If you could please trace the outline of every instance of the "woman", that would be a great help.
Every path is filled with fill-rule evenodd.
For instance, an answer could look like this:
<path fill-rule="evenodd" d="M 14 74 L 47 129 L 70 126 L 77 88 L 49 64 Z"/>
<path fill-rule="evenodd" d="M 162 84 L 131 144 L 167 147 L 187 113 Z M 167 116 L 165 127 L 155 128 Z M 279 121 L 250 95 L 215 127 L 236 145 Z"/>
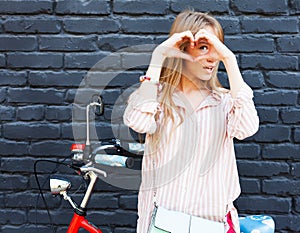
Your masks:
<path fill-rule="evenodd" d="M 243 80 L 235 56 L 223 43 L 224 39 L 223 31 L 217 20 L 207 14 L 191 11 L 184 11 L 177 16 L 172 26 L 169 38 L 154 49 L 146 75 L 141 77 L 142 84 L 129 98 L 128 105 L 124 114 L 124 123 L 139 133 L 146 133 L 145 151 L 142 167 L 142 181 L 139 194 L 138 207 L 138 218 L 137 233 L 146 233 L 150 223 L 154 202 L 167 209 L 181 212 L 220 222 L 225 221 L 227 232 L 239 232 L 238 215 L 233 203 L 240 193 L 240 188 L 233 143 L 233 138 L 243 139 L 252 135 L 257 131 L 259 122 L 253 101 L 253 93 Z M 230 90 L 224 89 L 220 84 L 217 77 L 218 65 L 220 61 L 224 64 L 230 84 Z"/>

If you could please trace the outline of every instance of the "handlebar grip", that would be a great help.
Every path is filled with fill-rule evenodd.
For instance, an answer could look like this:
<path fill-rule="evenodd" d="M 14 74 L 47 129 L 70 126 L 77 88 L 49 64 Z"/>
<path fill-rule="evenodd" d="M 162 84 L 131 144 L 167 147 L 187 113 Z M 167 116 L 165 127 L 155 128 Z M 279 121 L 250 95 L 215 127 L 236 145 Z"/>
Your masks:
<path fill-rule="evenodd" d="M 101 154 L 96 154 L 94 158 L 95 163 L 116 167 L 121 167 L 132 168 L 134 164 L 134 159 L 129 157 L 117 155 Z"/>

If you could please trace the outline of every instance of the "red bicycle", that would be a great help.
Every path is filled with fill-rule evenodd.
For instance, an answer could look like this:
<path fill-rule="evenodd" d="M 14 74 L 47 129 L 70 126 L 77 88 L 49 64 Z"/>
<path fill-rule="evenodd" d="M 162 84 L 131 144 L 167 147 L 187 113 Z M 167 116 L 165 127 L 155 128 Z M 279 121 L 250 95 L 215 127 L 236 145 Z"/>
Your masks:
<path fill-rule="evenodd" d="M 61 195 L 63 199 L 69 202 L 74 211 L 73 217 L 68 227 L 67 233 L 77 233 L 82 228 L 91 233 L 102 233 L 101 229 L 97 227 L 86 219 L 87 211 L 87 205 L 91 196 L 95 183 L 99 177 L 107 177 L 112 168 L 114 167 L 119 170 L 123 168 L 133 168 L 134 164 L 134 157 L 141 154 L 143 150 L 143 145 L 138 143 L 127 143 L 125 148 L 121 146 L 120 140 L 115 139 L 108 142 L 96 143 L 91 146 L 89 132 L 89 108 L 97 108 L 98 115 L 102 115 L 104 110 L 103 105 L 102 98 L 98 97 L 95 101 L 86 106 L 86 134 L 87 136 L 85 144 L 74 144 L 71 146 L 72 156 L 70 165 L 64 162 L 58 162 L 50 160 L 39 160 L 34 163 L 34 170 L 38 186 L 49 216 L 51 224 L 52 220 L 45 199 L 44 199 L 40 183 L 39 183 L 36 170 L 38 162 L 42 162 L 57 163 L 68 167 L 74 169 L 77 174 L 82 176 L 84 179 L 89 181 L 89 183 L 80 205 L 73 201 L 68 192 L 71 186 L 71 182 L 64 177 L 56 175 L 50 176 L 50 188 L 52 195 L 56 196 Z M 53 232 L 55 232 L 54 225 L 53 227 Z"/>
<path fill-rule="evenodd" d="M 84 178 L 89 180 L 89 184 L 87 188 L 84 196 L 80 205 L 78 206 L 67 193 L 68 190 L 71 186 L 71 182 L 64 178 L 55 176 L 50 178 L 50 187 L 52 195 L 62 195 L 64 199 L 68 201 L 71 205 L 74 210 L 73 217 L 66 233 L 74 233 L 79 231 L 79 229 L 83 228 L 89 232 L 94 233 L 101 233 L 102 231 L 91 223 L 86 219 L 87 209 L 86 207 L 89 200 L 95 184 L 97 180 L 99 175 L 106 177 L 107 173 L 99 168 L 98 169 L 98 165 L 104 165 L 122 167 L 130 167 L 133 163 L 130 157 L 126 157 L 121 155 L 115 155 L 99 154 L 99 150 L 113 149 L 118 150 L 118 144 L 112 145 L 104 145 L 98 148 L 98 153 L 94 155 L 89 155 L 88 160 L 84 155 L 85 145 L 79 144 L 73 144 L 72 148 L 73 156 L 73 160 L 78 161 L 76 162 L 90 160 L 85 165 L 78 167 L 71 165 L 76 170 L 78 174 L 82 175 Z"/>

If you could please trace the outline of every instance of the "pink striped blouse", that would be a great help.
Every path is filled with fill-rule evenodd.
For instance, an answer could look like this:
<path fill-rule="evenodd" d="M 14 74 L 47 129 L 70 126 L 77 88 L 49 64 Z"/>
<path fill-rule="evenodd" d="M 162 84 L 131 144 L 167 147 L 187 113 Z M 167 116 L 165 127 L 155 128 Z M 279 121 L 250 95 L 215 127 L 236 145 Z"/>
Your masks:
<path fill-rule="evenodd" d="M 202 102 L 197 108 L 193 109 L 180 91 L 174 91 L 173 100 L 184 120 L 178 127 L 181 118 L 175 114 L 175 122 L 169 121 L 165 122 L 159 145 L 154 147 L 151 143 L 153 134 L 161 122 L 163 112 L 161 111 L 162 107 L 159 102 L 159 92 L 157 86 L 148 82 L 143 82 L 139 88 L 130 96 L 124 116 L 124 123 L 139 133 L 146 133 L 145 151 L 142 164 L 142 182 L 140 187 L 138 203 L 138 217 L 137 233 L 146 233 L 150 222 L 154 201 L 159 205 L 171 210 L 179 211 L 217 221 L 223 221 L 226 215 L 230 210 L 236 231 L 239 232 L 237 212 L 232 203 L 240 195 L 240 187 L 233 142 L 233 138 L 243 139 L 252 135 L 258 130 L 259 121 L 253 101 L 253 93 L 250 87 L 245 83 L 238 93 L 236 99 L 232 98 L 229 92 L 213 91 Z M 157 193 L 154 199 L 154 192 Z"/>

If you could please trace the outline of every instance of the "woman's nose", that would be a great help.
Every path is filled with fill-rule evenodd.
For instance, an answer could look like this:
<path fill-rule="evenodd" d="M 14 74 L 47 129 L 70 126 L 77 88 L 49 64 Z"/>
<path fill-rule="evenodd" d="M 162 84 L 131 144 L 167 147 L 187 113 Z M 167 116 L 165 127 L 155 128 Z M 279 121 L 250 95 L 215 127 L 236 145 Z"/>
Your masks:
<path fill-rule="evenodd" d="M 210 63 L 215 63 L 216 61 L 214 58 L 210 57 L 208 59 L 207 57 L 207 62 Z"/>

